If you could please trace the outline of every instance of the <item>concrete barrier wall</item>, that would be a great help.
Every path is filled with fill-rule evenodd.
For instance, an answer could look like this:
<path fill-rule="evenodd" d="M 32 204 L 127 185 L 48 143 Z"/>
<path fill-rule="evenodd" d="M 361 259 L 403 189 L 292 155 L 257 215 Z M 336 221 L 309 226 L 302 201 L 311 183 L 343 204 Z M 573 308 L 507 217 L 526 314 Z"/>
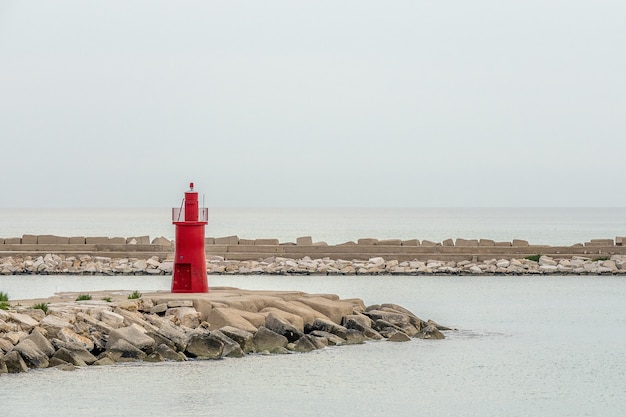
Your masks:
<path fill-rule="evenodd" d="M 592 239 L 588 242 L 567 246 L 532 245 L 527 240 L 515 239 L 509 242 L 498 242 L 488 239 L 447 239 L 441 242 L 414 239 L 410 240 L 363 238 L 356 241 L 333 245 L 329 245 L 324 242 L 315 242 L 310 236 L 300 237 L 294 242 L 281 243 L 278 239 L 265 238 L 261 239 L 240 239 L 236 236 L 206 238 L 206 256 L 220 256 L 226 259 L 239 260 L 255 260 L 278 256 L 287 258 L 300 259 L 305 257 L 339 259 L 367 259 L 379 256 L 389 259 L 406 260 L 425 260 L 432 259 L 456 261 L 465 260 L 483 260 L 495 258 L 519 258 L 538 254 L 561 257 L 583 256 L 592 257 L 609 256 L 615 254 L 626 254 L 625 237 L 617 237 L 613 239 Z M 92 255 L 103 254 L 113 257 L 159 256 L 164 258 L 171 257 L 175 249 L 174 242 L 162 237 L 151 240 L 148 236 L 130 237 L 68 237 L 49 235 L 24 235 L 20 238 L 0 238 L 0 257 L 18 254 L 43 254 L 47 253 L 88 254 Z"/>

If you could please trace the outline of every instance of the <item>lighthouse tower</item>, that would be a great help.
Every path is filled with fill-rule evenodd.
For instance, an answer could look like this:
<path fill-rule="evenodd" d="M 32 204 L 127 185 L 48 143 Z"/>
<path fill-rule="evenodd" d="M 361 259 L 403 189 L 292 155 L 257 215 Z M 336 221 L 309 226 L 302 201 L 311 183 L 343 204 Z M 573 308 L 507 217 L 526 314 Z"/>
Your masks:
<path fill-rule="evenodd" d="M 176 228 L 175 235 L 175 256 L 171 292 L 176 293 L 204 293 L 208 292 L 205 249 L 205 227 L 208 222 L 208 208 L 199 208 L 198 201 L 198 194 L 194 189 L 194 184 L 190 182 L 190 190 L 186 192 L 181 207 L 172 209 L 172 221 Z"/>

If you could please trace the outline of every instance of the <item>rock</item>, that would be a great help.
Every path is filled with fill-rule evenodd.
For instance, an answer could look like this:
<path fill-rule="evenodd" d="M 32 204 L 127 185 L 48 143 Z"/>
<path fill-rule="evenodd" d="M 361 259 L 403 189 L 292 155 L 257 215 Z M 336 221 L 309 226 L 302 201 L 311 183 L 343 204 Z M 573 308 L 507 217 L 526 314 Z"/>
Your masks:
<path fill-rule="evenodd" d="M 319 349 L 319 348 L 315 342 L 315 337 L 310 335 L 305 335 L 297 340 L 294 345 L 293 350 L 297 352 L 308 352 Z"/>
<path fill-rule="evenodd" d="M 38 348 L 36 344 L 32 340 L 28 339 L 24 339 L 16 345 L 15 344 L 14 350 L 20 354 L 28 365 L 33 368 L 47 368 L 49 365 L 48 356 Z"/>
<path fill-rule="evenodd" d="M 178 352 L 173 349 L 165 344 L 161 344 L 156 347 L 156 352 L 159 353 L 164 360 L 177 361 L 186 361 L 187 359 L 185 355 L 181 352 Z"/>
<path fill-rule="evenodd" d="M 108 348 L 106 353 L 110 359 L 116 362 L 139 361 L 144 360 L 147 354 L 130 343 L 124 339 L 120 338 L 114 342 L 109 345 L 109 343 L 107 343 Z"/>
<path fill-rule="evenodd" d="M 76 343 L 82 345 L 86 349 L 90 351 L 94 349 L 94 343 L 89 338 L 80 335 L 75 332 L 70 328 L 63 328 L 58 332 L 57 337 L 62 341 L 70 343 Z"/>
<path fill-rule="evenodd" d="M 210 325 L 212 329 L 219 329 L 226 326 L 230 326 L 253 333 L 257 331 L 256 327 L 231 308 L 213 308 L 209 313 L 206 320 Z"/>
<path fill-rule="evenodd" d="M 226 326 L 219 329 L 222 333 L 238 343 L 243 352 L 246 353 L 254 352 L 255 348 L 254 341 L 254 334 L 245 330 L 240 329 L 230 326 Z"/>
<path fill-rule="evenodd" d="M 223 356 L 226 357 L 238 357 L 236 358 L 242 357 L 245 355 L 239 344 L 235 341 L 219 330 L 211 331 L 211 335 L 212 335 L 218 338 L 222 341 L 224 345 Z"/>
<path fill-rule="evenodd" d="M 36 327 L 31 333 L 25 340 L 30 340 L 36 345 L 38 349 L 49 357 L 51 357 L 55 352 L 54 346 L 50 342 L 47 338 L 43 336 L 39 330 Z"/>
<path fill-rule="evenodd" d="M 416 336 L 419 338 L 424 339 L 443 339 L 446 337 L 433 325 L 428 325 L 422 329 Z"/>
<path fill-rule="evenodd" d="M 327 342 L 328 345 L 336 346 L 340 346 L 346 344 L 346 340 L 338 336 L 331 333 L 319 330 L 315 330 L 309 333 L 309 334 L 317 338 L 325 338 Z"/>
<path fill-rule="evenodd" d="M 365 342 L 365 336 L 360 332 L 356 330 L 352 329 L 346 329 L 346 333 L 345 337 L 346 341 L 346 344 L 361 344 Z"/>
<path fill-rule="evenodd" d="M 315 330 L 325 331 L 336 335 L 342 338 L 342 339 L 346 339 L 348 331 L 345 327 L 338 324 L 332 321 L 321 319 L 317 319 L 309 326 L 305 326 L 305 333 L 309 333 Z"/>
<path fill-rule="evenodd" d="M 380 320 L 390 323 L 395 326 L 401 327 L 407 324 L 411 324 L 411 319 L 409 315 L 394 311 L 376 310 L 371 310 L 363 313 L 365 315 L 369 317 L 372 321 L 376 322 Z"/>
<path fill-rule="evenodd" d="M 321 313 L 325 316 L 329 318 L 334 322 L 338 324 L 341 323 L 343 316 L 352 314 L 353 310 L 353 307 L 351 303 L 337 300 L 332 300 L 322 297 L 314 296 L 312 297 L 303 297 L 298 300 L 299 302 L 304 304 Z"/>
<path fill-rule="evenodd" d="M 387 339 L 388 341 L 397 342 L 404 342 L 409 341 L 411 340 L 410 336 L 405 333 L 401 331 L 400 331 L 398 332 L 397 332 Z"/>
<path fill-rule="evenodd" d="M 166 311 L 165 315 L 166 317 L 171 315 L 175 316 L 179 324 L 183 326 L 191 328 L 197 328 L 200 324 L 200 314 L 192 307 L 178 307 L 174 308 L 170 308 Z"/>
<path fill-rule="evenodd" d="M 186 349 L 186 353 L 193 357 L 201 359 L 217 359 L 221 358 L 224 350 L 224 343 L 217 337 L 209 333 L 200 333 L 192 335 Z"/>
<path fill-rule="evenodd" d="M 87 366 L 86 362 L 79 358 L 78 354 L 74 351 L 70 351 L 69 349 L 62 347 L 54 354 L 53 359 L 57 359 L 55 363 L 69 363 L 76 366 Z M 95 362 L 97 358 L 93 357 L 93 361 L 89 362 L 91 363 Z"/>
<path fill-rule="evenodd" d="M 6 366 L 8 373 L 17 373 L 28 372 L 29 369 L 24 360 L 18 351 L 14 350 L 4 355 L 4 362 Z"/>
<path fill-rule="evenodd" d="M 162 326 L 155 333 L 165 338 L 179 351 L 185 351 L 186 348 L 191 336 L 183 331 L 180 327 L 175 326 L 169 322 L 164 322 Z"/>
<path fill-rule="evenodd" d="M 266 328 L 286 337 L 289 342 L 294 342 L 303 336 L 304 333 L 293 326 L 287 321 L 273 313 L 269 313 L 265 319 L 265 326 Z"/>
<path fill-rule="evenodd" d="M 155 345 L 155 340 L 145 334 L 145 331 L 140 325 L 134 324 L 123 328 L 115 329 L 109 334 L 109 338 L 106 345 L 106 350 L 112 350 L 114 345 L 120 340 L 124 340 L 138 349 L 144 349 L 152 347 Z"/>
<path fill-rule="evenodd" d="M 253 341 L 256 347 L 256 352 L 266 351 L 273 352 L 280 348 L 286 348 L 288 341 L 286 337 L 279 334 L 270 330 L 263 326 L 261 326 L 255 334 L 253 338 Z"/>
<path fill-rule="evenodd" d="M 124 316 L 114 312 L 106 310 L 103 310 L 100 315 L 100 321 L 114 329 L 122 327 L 124 324 Z"/>
<path fill-rule="evenodd" d="M 29 331 L 33 328 L 39 324 L 39 322 L 28 315 L 20 313 L 13 312 L 9 312 L 9 320 L 18 324 L 23 331 Z"/>

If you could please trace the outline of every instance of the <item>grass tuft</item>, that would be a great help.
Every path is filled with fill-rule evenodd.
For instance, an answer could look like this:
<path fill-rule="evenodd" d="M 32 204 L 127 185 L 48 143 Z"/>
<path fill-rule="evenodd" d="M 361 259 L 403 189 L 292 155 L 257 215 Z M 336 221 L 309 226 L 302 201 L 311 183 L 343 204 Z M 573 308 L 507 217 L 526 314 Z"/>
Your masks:
<path fill-rule="evenodd" d="M 48 303 L 42 302 L 43 303 L 38 303 L 33 305 L 32 308 L 34 309 L 38 309 L 43 310 L 47 315 L 48 311 Z"/>
<path fill-rule="evenodd" d="M 9 299 L 9 297 L 7 293 L 3 292 L 0 291 L 0 309 L 5 310 L 9 309 L 10 308 L 10 304 L 8 303 Z"/>
<path fill-rule="evenodd" d="M 525 259 L 530 260 L 536 262 L 538 262 L 541 256 L 540 254 L 536 254 L 538 255 L 533 255 L 526 257 L 525 258 Z"/>
<path fill-rule="evenodd" d="M 136 290 L 134 292 L 128 295 L 128 299 L 138 299 L 142 297 L 142 293 Z"/>
<path fill-rule="evenodd" d="M 89 294 L 80 294 L 76 299 L 76 301 L 91 300 L 92 298 L 93 297 Z"/>

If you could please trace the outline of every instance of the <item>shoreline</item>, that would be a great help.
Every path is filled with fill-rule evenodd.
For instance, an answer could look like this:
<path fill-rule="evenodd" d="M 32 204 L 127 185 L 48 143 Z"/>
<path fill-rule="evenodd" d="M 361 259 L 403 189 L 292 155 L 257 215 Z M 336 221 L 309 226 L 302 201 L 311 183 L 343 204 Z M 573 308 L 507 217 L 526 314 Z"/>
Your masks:
<path fill-rule="evenodd" d="M 406 275 L 418 276 L 423 275 L 616 275 L 626 275 L 626 255 L 616 254 L 609 257 L 596 257 L 574 256 L 570 258 L 535 255 L 527 258 L 493 258 L 482 261 L 447 261 L 432 259 L 425 261 L 400 261 L 396 259 L 388 259 L 378 256 L 363 260 L 354 259 L 350 260 L 306 257 L 297 259 L 274 256 L 259 260 L 228 260 L 221 256 L 209 256 L 207 260 L 207 275 L 335 275 L 339 276 Z M 137 257 L 116 258 L 102 255 L 98 256 L 85 255 L 79 256 L 49 253 L 45 255 L 0 256 L 0 275 L 141 275 L 172 275 L 173 261 L 169 255 L 165 259 L 155 255 L 147 258 Z"/>
<path fill-rule="evenodd" d="M 139 294 L 128 291 L 100 291 L 88 295 L 77 293 L 59 293 L 45 300 L 20 300 L 18 305 L 0 311 L 0 374 L 27 372 L 32 369 L 51 368 L 70 370 L 93 365 L 113 365 L 120 362 L 144 361 L 151 362 L 238 358 L 251 354 L 279 354 L 302 353 L 329 347 L 378 341 L 405 342 L 414 338 L 427 339 L 444 339 L 443 331 L 452 330 L 431 320 L 425 321 L 397 304 L 378 304 L 367 307 L 359 298 L 341 299 L 335 294 L 310 294 L 298 291 L 257 291 L 215 286 L 208 294 L 158 292 Z"/>

